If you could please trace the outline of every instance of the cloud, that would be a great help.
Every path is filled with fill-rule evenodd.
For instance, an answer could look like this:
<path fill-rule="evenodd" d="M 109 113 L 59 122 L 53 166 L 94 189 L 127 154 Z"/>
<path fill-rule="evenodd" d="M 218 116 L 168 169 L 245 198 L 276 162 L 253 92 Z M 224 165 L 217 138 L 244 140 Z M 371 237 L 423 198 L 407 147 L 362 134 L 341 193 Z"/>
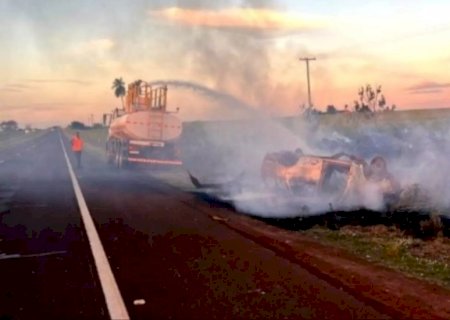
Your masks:
<path fill-rule="evenodd" d="M 422 90 L 410 91 L 410 94 L 433 94 L 442 92 L 442 90 L 438 89 L 430 89 L 426 90 Z"/>
<path fill-rule="evenodd" d="M 91 85 L 92 83 L 93 82 L 83 80 L 71 79 L 25 79 L 24 81 L 32 83 L 64 83 L 75 84 L 85 86 Z"/>
<path fill-rule="evenodd" d="M 20 104 L 3 104 L 0 106 L 0 110 L 3 109 L 7 110 L 5 109 L 16 111 L 28 111 L 39 112 L 43 111 L 56 110 L 61 108 L 62 107 L 69 106 L 71 105 L 67 103 L 51 102 L 36 102 L 38 103 Z"/>
<path fill-rule="evenodd" d="M 450 88 L 450 82 L 448 83 L 440 83 L 432 81 L 425 81 L 407 88 L 405 89 L 408 91 L 412 94 L 426 94 L 439 93 L 443 91 L 443 89 L 445 89 Z"/>
<path fill-rule="evenodd" d="M 198 26 L 207 28 L 240 30 L 277 32 L 281 31 L 294 32 L 305 32 L 312 31 L 324 28 L 327 24 L 325 20 L 318 17 L 310 16 L 278 11 L 272 9 L 262 8 L 231 8 L 215 10 L 199 9 L 188 9 L 175 7 L 158 10 L 153 10 L 149 12 L 151 17 L 186 26 Z"/>
<path fill-rule="evenodd" d="M 35 86 L 31 86 L 26 83 L 43 84 L 73 84 L 83 86 L 88 86 L 92 84 L 91 82 L 82 80 L 72 79 L 25 79 L 20 81 L 25 83 L 13 83 L 7 84 L 0 86 L 0 92 L 7 93 L 19 93 L 23 92 L 27 90 L 36 88 Z"/>
<path fill-rule="evenodd" d="M 16 83 L 12 83 L 10 84 L 6 84 L 2 86 L 0 86 L 0 92 L 9 92 L 16 93 L 26 91 L 24 90 L 28 89 L 32 87 L 25 84 Z"/>

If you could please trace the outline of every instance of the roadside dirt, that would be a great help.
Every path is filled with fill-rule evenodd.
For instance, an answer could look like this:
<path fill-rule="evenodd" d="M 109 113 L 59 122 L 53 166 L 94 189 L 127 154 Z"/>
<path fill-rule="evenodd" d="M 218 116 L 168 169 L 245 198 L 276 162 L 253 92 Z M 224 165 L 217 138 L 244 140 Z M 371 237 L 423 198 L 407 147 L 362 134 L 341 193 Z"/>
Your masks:
<path fill-rule="evenodd" d="M 450 291 L 437 285 L 433 285 L 405 275 L 384 267 L 372 264 L 344 250 L 334 247 L 325 245 L 309 237 L 301 235 L 297 232 L 282 230 L 242 215 L 231 214 L 226 210 L 217 210 L 215 214 L 209 216 L 214 220 L 224 224 L 236 231 L 260 243 L 293 262 L 297 263 L 319 277 L 362 299 L 367 303 L 388 314 L 394 318 L 403 319 L 450 319 Z M 421 255 L 433 254 L 434 248 L 439 248 L 440 252 L 445 251 L 448 245 L 446 241 L 437 240 L 433 243 L 422 243 L 418 246 L 417 253 Z M 378 230 L 374 228 L 373 232 L 388 232 L 388 230 Z"/>

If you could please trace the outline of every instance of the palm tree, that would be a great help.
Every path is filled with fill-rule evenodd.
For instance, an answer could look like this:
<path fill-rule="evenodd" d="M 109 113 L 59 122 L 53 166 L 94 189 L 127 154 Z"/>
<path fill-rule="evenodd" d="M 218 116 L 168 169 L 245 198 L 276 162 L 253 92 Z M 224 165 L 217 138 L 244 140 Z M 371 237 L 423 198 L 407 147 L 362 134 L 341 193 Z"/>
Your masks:
<path fill-rule="evenodd" d="M 122 103 L 122 108 L 124 108 L 124 104 L 123 97 L 126 93 L 125 84 L 122 78 L 115 78 L 113 82 L 112 89 L 114 89 L 114 93 L 117 98 L 119 98 L 120 96 Z"/>
<path fill-rule="evenodd" d="M 378 102 L 378 105 L 380 109 L 384 109 L 384 108 L 386 105 L 386 100 L 383 94 L 382 94 Z"/>

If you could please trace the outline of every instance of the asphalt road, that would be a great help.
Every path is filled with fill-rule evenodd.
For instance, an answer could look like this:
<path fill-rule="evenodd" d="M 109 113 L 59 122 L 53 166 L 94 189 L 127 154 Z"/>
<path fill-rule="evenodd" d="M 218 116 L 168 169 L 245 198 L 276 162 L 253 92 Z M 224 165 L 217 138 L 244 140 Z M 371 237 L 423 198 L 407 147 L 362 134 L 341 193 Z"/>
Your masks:
<path fill-rule="evenodd" d="M 139 171 L 119 171 L 106 165 L 104 159 L 88 151 L 83 154 L 83 168 L 74 170 L 93 219 L 127 310 L 132 319 L 328 319 L 376 319 L 388 317 L 341 289 L 335 287 L 304 269 L 210 218 L 208 214 L 216 210 L 212 205 L 151 177 L 148 173 Z M 0 153 L 0 318 L 25 319 L 109 319 L 102 288 L 76 200 L 60 140 L 59 132 L 53 131 L 41 137 Z M 64 139 L 68 151 L 68 140 Z"/>
<path fill-rule="evenodd" d="M 25 319 L 55 319 L 106 318 L 107 313 L 95 271 L 92 267 L 92 259 L 80 219 L 80 215 L 57 133 L 53 132 L 16 147 L 9 148 L 0 152 L 0 318 Z"/>

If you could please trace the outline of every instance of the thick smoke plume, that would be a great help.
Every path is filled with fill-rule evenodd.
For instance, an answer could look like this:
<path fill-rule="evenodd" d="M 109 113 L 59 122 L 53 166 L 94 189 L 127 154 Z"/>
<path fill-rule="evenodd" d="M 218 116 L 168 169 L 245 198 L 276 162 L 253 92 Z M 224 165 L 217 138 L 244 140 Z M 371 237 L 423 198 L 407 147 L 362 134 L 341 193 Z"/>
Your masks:
<path fill-rule="evenodd" d="M 262 109 L 267 109 L 273 107 L 273 97 L 278 85 L 273 79 L 270 53 L 271 43 L 263 40 L 260 35 L 269 31 L 259 30 L 255 33 L 249 31 L 234 29 L 230 30 L 211 27 L 184 27 L 183 32 L 186 36 L 177 44 L 184 55 L 183 59 L 185 67 L 191 73 L 196 75 L 196 81 L 210 84 L 219 91 L 231 93 L 235 96 L 242 97 L 246 105 L 256 106 Z M 276 2 L 272 1 L 221 1 L 214 4 L 214 8 L 275 8 Z M 210 1 L 179 1 L 178 5 L 182 8 L 211 9 L 212 5 Z"/>

